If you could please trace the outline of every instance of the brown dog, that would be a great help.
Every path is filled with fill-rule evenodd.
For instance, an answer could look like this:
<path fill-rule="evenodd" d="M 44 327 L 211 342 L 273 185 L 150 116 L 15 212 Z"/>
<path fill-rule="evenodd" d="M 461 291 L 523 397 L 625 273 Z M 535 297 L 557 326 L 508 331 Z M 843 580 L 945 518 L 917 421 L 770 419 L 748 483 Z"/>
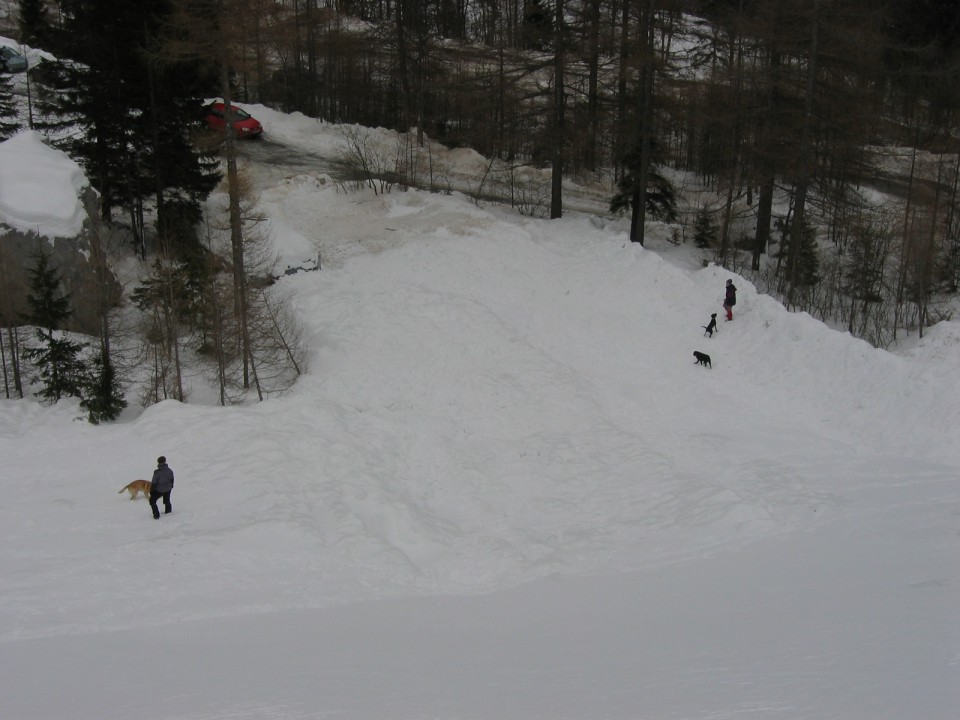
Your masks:
<path fill-rule="evenodd" d="M 130 493 L 130 500 L 136 499 L 138 492 L 142 493 L 144 498 L 148 498 L 151 487 L 151 482 L 143 479 L 139 479 L 133 481 L 120 490 L 118 494 L 127 491 Z"/>

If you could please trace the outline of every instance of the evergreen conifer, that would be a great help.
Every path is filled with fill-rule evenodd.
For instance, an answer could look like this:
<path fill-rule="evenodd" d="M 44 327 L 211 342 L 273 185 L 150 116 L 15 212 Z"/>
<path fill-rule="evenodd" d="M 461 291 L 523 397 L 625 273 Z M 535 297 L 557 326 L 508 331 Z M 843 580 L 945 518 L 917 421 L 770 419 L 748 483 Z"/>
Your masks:
<path fill-rule="evenodd" d="M 647 185 L 645 189 L 645 211 L 651 218 L 672 223 L 676 218 L 676 200 L 674 188 L 668 179 L 659 172 L 661 164 L 656 157 L 657 151 L 657 144 L 653 142 L 654 158 L 647 171 Z M 623 161 L 623 173 L 617 183 L 617 191 L 611 200 L 610 207 L 611 212 L 624 212 L 632 208 L 637 196 L 641 173 L 641 153 L 639 147 L 627 152 Z"/>
<path fill-rule="evenodd" d="M 100 353 L 94 358 L 94 366 L 87 385 L 84 389 L 83 398 L 80 403 L 81 407 L 88 411 L 88 418 L 91 423 L 95 424 L 116 419 L 127 405 L 122 388 L 117 378 L 114 366 L 106 349 L 102 348 Z"/>
<path fill-rule="evenodd" d="M 28 312 L 23 319 L 35 327 L 37 344 L 24 351 L 24 357 L 37 370 L 42 386 L 37 395 L 55 403 L 65 396 L 81 397 L 83 388 L 87 382 L 87 373 L 80 356 L 87 345 L 68 338 L 62 331 L 72 312 L 70 308 L 70 295 L 62 293 L 59 272 L 50 266 L 48 254 L 41 248 L 35 256 L 35 264 L 28 272 L 30 290 L 27 296 Z"/>
<path fill-rule="evenodd" d="M 51 28 L 46 10 L 46 6 L 43 0 L 18 0 L 20 40 L 31 47 L 48 48 L 51 37 Z"/>
<path fill-rule="evenodd" d="M 717 224 L 710 211 L 706 208 L 701 208 L 696 217 L 694 227 L 694 243 L 697 248 L 704 249 L 714 246 L 717 242 L 719 233 Z"/>
<path fill-rule="evenodd" d="M 40 105 L 48 125 L 76 127 L 61 143 L 61 147 L 80 162 L 92 184 L 100 194 L 102 218 L 109 221 L 118 208 L 128 214 L 142 246 L 144 209 L 147 204 L 155 206 L 161 242 L 169 246 L 184 245 L 183 240 L 169 238 L 171 233 L 191 232 L 199 217 L 201 203 L 220 180 L 215 157 L 198 151 L 190 141 L 194 130 L 200 126 L 202 98 L 210 92 L 190 63 L 157 60 L 154 46 L 172 9 L 166 0 L 148 0 L 132 3 L 127 0 L 72 0 L 64 4 L 64 33 L 58 35 L 58 51 L 63 59 L 53 64 Z"/>
<path fill-rule="evenodd" d="M 17 109 L 12 90 L 12 85 L 9 76 L 0 73 L 0 142 L 9 139 L 19 128 Z"/>
<path fill-rule="evenodd" d="M 816 229 L 808 223 L 804 221 L 800 239 L 800 245 L 797 256 L 795 284 L 800 287 L 810 287 L 820 281 L 820 266 L 818 245 L 816 239 Z M 782 239 L 780 252 L 775 255 L 779 258 L 785 258 L 789 256 L 789 247 L 791 240 L 791 234 L 790 223 L 778 221 L 777 225 L 781 232 Z"/>

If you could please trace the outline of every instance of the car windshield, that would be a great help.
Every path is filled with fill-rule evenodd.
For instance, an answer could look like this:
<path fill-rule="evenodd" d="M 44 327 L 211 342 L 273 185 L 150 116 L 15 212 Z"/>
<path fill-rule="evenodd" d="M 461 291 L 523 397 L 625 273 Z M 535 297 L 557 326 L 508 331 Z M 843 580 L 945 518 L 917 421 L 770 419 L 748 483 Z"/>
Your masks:
<path fill-rule="evenodd" d="M 251 118 L 250 114 L 239 108 L 233 107 L 231 111 L 235 118 L 239 120 L 243 120 Z"/>

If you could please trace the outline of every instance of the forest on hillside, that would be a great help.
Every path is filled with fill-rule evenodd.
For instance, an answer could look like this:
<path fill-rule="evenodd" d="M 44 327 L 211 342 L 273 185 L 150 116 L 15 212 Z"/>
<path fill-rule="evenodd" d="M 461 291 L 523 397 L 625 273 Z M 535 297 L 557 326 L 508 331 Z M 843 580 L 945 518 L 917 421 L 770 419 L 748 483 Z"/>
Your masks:
<path fill-rule="evenodd" d="M 610 189 L 610 210 L 630 215 L 630 240 L 643 244 L 648 221 L 671 222 L 719 264 L 749 276 L 763 291 L 882 347 L 945 318 L 960 285 L 960 7 L 950 0 L 142 0 L 19 0 L 7 3 L 3 33 L 58 58 L 30 70 L 30 120 L 82 164 L 99 195 L 103 223 L 128 227 L 135 250 L 145 260 L 149 246 L 158 257 L 155 276 L 138 295 L 145 310 L 162 303 L 152 335 L 168 359 L 180 325 L 201 328 L 202 348 L 218 347 L 220 374 L 236 371 L 249 389 L 254 357 L 250 327 L 256 304 L 245 235 L 255 224 L 238 171 L 232 132 L 212 140 L 199 131 L 201 97 L 257 102 L 332 122 L 393 129 L 406 136 L 411 154 L 429 140 L 472 149 L 511 168 L 530 165 L 551 170 L 542 212 L 556 218 L 564 214 L 563 179 L 605 183 Z M 223 176 L 227 180 L 231 253 L 212 261 L 198 232 L 201 203 Z M 8 79 L 0 74 L 0 140 L 18 128 Z M 399 154 L 393 167 L 377 169 L 392 182 L 416 185 Z M 676 185 L 679 177 L 697 181 L 696 205 L 687 203 Z M 178 394 L 163 372 L 155 385 L 155 398 Z M 220 298 L 202 292 L 213 276 L 224 279 Z M 19 320 L 7 310 L 2 325 L 13 327 Z"/>

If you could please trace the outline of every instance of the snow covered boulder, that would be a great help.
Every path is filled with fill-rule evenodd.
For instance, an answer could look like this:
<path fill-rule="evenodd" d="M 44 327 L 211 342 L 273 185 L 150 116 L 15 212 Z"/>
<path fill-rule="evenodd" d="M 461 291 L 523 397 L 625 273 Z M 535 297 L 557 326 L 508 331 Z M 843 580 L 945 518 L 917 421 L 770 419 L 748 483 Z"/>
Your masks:
<path fill-rule="evenodd" d="M 106 285 L 96 278 L 91 261 L 91 236 L 97 217 L 97 198 L 79 165 L 64 153 L 48 145 L 40 134 L 27 130 L 0 144 L 0 267 L 3 273 L 0 279 L 8 291 L 2 296 L 9 299 L 13 307 L 2 308 L 14 317 L 25 311 L 28 286 L 27 270 L 34 265 L 36 253 L 43 247 L 62 278 L 64 291 L 71 294 L 73 314 L 67 329 L 92 334 L 97 332 L 97 310 L 106 301 L 111 304 L 118 296 L 119 283 L 111 282 Z"/>

